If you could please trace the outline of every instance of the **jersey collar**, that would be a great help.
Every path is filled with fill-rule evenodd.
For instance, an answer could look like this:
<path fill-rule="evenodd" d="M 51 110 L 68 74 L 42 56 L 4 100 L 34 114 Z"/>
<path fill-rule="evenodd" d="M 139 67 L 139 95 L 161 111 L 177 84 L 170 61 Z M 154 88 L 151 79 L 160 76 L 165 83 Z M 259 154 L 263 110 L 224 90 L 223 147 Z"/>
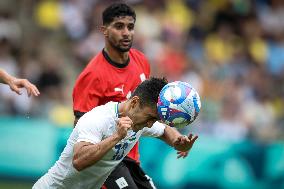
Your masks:
<path fill-rule="evenodd" d="M 107 61 L 109 63 L 114 66 L 118 68 L 124 68 L 129 64 L 130 60 L 129 56 L 126 62 L 124 63 L 126 64 L 121 64 L 116 62 L 112 60 L 111 59 L 107 53 L 106 53 L 104 49 L 103 48 L 102 53 L 104 57 Z"/>
<path fill-rule="evenodd" d="M 118 101 L 115 105 L 115 112 L 117 119 L 119 116 L 119 103 Z"/>

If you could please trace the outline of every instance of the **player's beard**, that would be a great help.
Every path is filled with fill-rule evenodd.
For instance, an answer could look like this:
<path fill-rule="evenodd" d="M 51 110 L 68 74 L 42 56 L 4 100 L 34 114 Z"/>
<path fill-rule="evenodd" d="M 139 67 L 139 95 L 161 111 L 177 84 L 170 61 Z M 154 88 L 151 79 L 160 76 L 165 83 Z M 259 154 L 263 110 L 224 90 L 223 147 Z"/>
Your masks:
<path fill-rule="evenodd" d="M 132 46 L 132 42 L 134 41 L 131 40 L 127 48 L 126 46 L 125 48 L 120 45 L 120 43 L 118 43 L 116 44 L 111 41 L 109 41 L 110 45 L 115 49 L 118 51 L 123 53 L 124 52 L 128 52 Z"/>

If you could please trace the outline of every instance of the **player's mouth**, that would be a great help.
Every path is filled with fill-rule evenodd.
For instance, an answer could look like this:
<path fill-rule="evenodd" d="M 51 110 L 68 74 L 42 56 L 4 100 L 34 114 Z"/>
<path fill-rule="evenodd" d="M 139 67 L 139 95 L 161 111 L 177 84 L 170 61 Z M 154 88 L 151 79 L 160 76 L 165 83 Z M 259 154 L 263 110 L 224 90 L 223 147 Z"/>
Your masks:
<path fill-rule="evenodd" d="M 131 40 L 122 40 L 121 43 L 123 46 L 129 46 L 131 44 Z"/>

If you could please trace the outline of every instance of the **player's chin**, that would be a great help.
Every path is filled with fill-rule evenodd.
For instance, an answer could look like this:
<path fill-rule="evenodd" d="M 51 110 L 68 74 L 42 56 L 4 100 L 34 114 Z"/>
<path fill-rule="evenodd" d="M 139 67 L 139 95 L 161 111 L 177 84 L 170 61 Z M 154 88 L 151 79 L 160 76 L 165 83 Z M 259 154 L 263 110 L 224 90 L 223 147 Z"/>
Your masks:
<path fill-rule="evenodd" d="M 128 52 L 129 51 L 131 47 L 121 47 L 120 50 L 122 52 Z"/>
<path fill-rule="evenodd" d="M 122 45 L 122 43 L 119 47 L 119 50 L 122 52 L 128 52 L 132 46 L 132 43 L 131 43 L 127 45 Z"/>

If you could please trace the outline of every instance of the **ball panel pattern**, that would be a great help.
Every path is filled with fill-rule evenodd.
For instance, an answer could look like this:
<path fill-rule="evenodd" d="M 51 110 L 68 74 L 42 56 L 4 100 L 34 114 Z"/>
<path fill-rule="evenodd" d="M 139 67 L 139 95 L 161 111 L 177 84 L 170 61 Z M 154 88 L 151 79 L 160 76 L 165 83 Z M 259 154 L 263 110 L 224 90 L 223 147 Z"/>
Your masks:
<path fill-rule="evenodd" d="M 158 113 L 162 121 L 163 121 L 170 126 L 180 128 L 190 124 L 194 121 L 200 112 L 201 104 L 200 98 L 196 90 L 188 83 L 179 81 L 175 81 L 168 84 L 161 90 L 158 101 L 157 105 L 158 109 Z"/>

